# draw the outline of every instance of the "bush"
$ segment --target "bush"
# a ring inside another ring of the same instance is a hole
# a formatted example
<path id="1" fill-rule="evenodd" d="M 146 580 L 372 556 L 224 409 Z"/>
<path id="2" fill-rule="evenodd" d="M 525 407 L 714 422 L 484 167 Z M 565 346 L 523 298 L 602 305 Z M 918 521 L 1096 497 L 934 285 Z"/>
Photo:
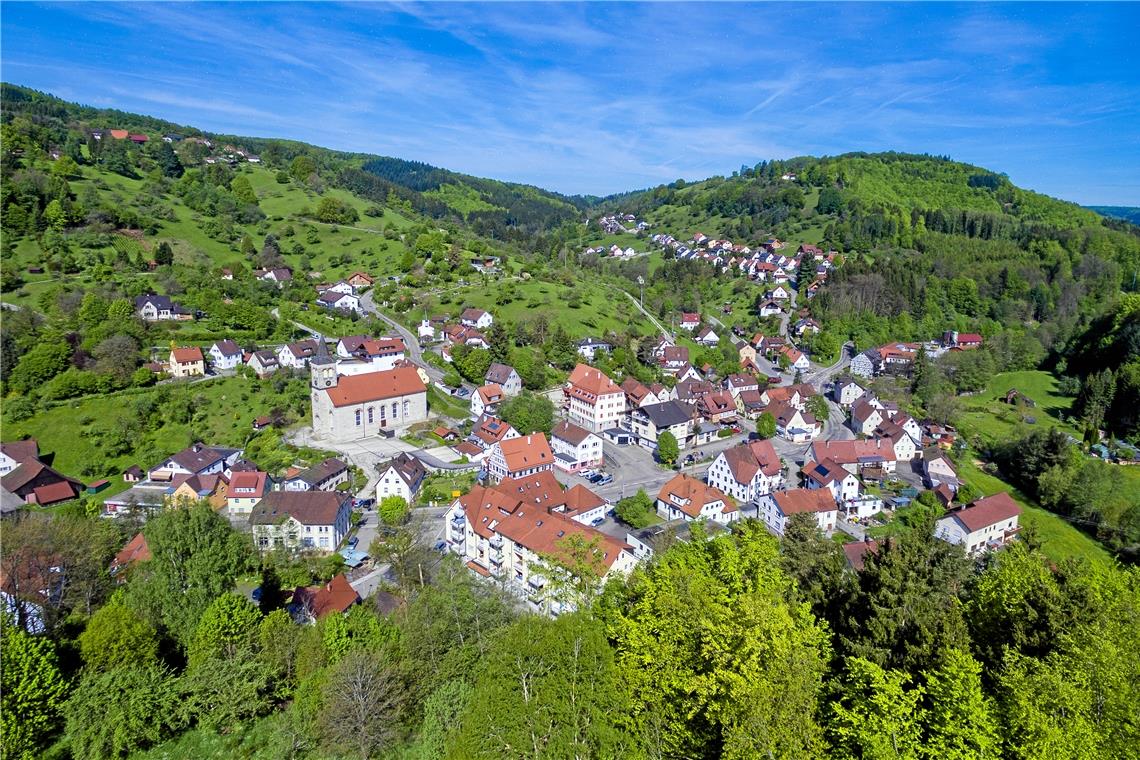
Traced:
<path id="1" fill-rule="evenodd" d="M 635 495 L 621 500 L 615 505 L 614 514 L 619 520 L 637 529 L 646 527 L 653 522 L 654 507 L 653 502 L 642 488 Z"/>

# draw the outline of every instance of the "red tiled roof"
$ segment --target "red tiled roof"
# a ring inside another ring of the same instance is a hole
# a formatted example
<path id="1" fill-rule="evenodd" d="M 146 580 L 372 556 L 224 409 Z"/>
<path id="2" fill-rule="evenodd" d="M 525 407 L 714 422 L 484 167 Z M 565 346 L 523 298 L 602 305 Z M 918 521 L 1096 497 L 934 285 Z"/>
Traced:
<path id="1" fill-rule="evenodd" d="M 30 439 L 9 442 L 0 444 L 0 451 L 7 456 L 19 464 L 27 460 L 37 458 L 39 453 L 37 439 Z"/>
<path id="2" fill-rule="evenodd" d="M 819 489 L 796 489 L 782 492 L 775 492 L 773 496 L 778 507 L 785 516 L 806 512 L 822 512 L 833 511 L 837 509 L 835 501 L 827 490 Z"/>
<path id="3" fill-rule="evenodd" d="M 680 510 L 691 517 L 699 517 L 704 506 L 712 502 L 721 501 L 725 506 L 722 511 L 727 512 L 735 511 L 736 507 L 730 498 L 718 489 L 703 482 L 684 474 L 677 474 L 658 491 L 657 499 L 662 502 Z M 688 503 L 681 504 L 674 500 L 673 495 Z"/>
<path id="4" fill-rule="evenodd" d="M 300 605 L 311 613 L 315 619 L 319 619 L 334 612 L 342 614 L 354 605 L 361 601 L 359 594 L 352 588 L 344 574 L 339 574 L 324 586 L 298 587 L 294 593 L 293 602 Z"/>
<path id="5" fill-rule="evenodd" d="M 336 386 L 326 390 L 334 407 L 340 407 L 426 392 L 426 387 L 416 371 L 411 368 L 397 368 L 392 370 L 340 377 Z"/>
<path id="6" fill-rule="evenodd" d="M 593 433 L 567 421 L 562 421 L 555 426 L 551 433 L 552 438 L 557 438 L 568 442 L 576 446 L 580 444 Z"/>
<path id="7" fill-rule="evenodd" d="M 42 505 L 49 505 L 58 502 L 74 498 L 77 494 L 77 490 L 72 482 L 65 480 L 55 482 L 33 488 L 36 503 Z"/>
<path id="8" fill-rule="evenodd" d="M 546 437 L 542 432 L 513 439 L 503 440 L 498 443 L 505 461 L 507 472 L 513 472 L 553 464 L 553 455 Z"/>
<path id="9" fill-rule="evenodd" d="M 1005 491 L 974 501 L 969 507 L 950 513 L 955 517 L 972 533 L 1021 514 L 1021 509 Z"/>
<path id="10" fill-rule="evenodd" d="M 153 557 L 143 533 L 139 531 L 115 556 L 112 563 L 112 570 L 127 567 L 135 563 L 149 560 Z"/>
<path id="11" fill-rule="evenodd" d="M 173 348 L 172 355 L 176 363 L 184 364 L 205 361 L 201 349 L 197 347 L 185 347 L 181 348 Z"/>
<path id="12" fill-rule="evenodd" d="M 857 571 L 861 571 L 868 555 L 877 553 L 879 546 L 879 542 L 874 540 L 852 542 L 843 544 L 842 548 L 850 565 Z"/>
<path id="13" fill-rule="evenodd" d="M 588 365 L 579 363 L 571 373 L 568 382 L 570 393 L 586 400 L 594 400 L 598 397 L 605 395 L 623 393 L 622 389 L 618 386 L 606 375 L 599 370 Z"/>
<path id="14" fill-rule="evenodd" d="M 740 483 L 751 483 L 758 471 L 769 477 L 778 474 L 782 468 L 782 464 L 771 442 L 767 440 L 757 440 L 731 447 L 723 452 L 727 463 L 735 480 Z"/>

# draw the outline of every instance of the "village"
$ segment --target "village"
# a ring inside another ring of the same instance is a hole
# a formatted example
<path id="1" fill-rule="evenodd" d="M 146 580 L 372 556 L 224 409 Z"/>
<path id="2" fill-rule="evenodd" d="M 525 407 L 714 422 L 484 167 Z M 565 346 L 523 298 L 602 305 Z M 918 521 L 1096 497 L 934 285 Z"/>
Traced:
<path id="1" fill-rule="evenodd" d="M 305 590 L 303 609 L 326 608 L 328 594 L 346 604 L 375 592 L 387 571 L 370 560 L 368 550 L 380 528 L 375 505 L 394 495 L 423 512 L 423 542 L 459 556 L 473 573 L 500 582 L 536 611 L 558 614 L 567 603 L 546 589 L 551 562 L 569 556 L 571 540 L 589 547 L 600 578 L 627 571 L 698 522 L 719 531 L 742 519 L 755 519 L 779 537 L 793 515 L 809 512 L 825 535 L 846 535 L 844 550 L 853 569 L 880 545 L 868 530 L 929 491 L 944 511 L 935 534 L 976 556 L 1001 547 L 1018 533 L 1019 507 L 1001 492 L 963 504 L 956 499 L 960 482 L 948 452 L 957 440 L 953 429 L 914 418 L 873 394 L 867 381 L 880 374 L 907 374 L 921 351 L 931 357 L 980 347 L 980 335 L 951 333 L 927 344 L 893 343 L 854 354 L 847 345 L 833 365 L 818 367 L 793 341 L 820 326 L 803 311 L 794 326 L 782 319 L 781 334 L 730 335 L 740 370 L 721 378 L 711 366 L 695 367 L 680 335 L 700 346 L 717 346 L 728 329 L 719 320 L 688 311 L 676 315 L 677 334 L 663 330 L 645 352 L 659 382 L 611 377 L 590 364 L 613 347 L 597 337 L 578 340 L 579 363 L 562 386 L 546 392 L 557 412 L 552 428 L 521 433 L 498 415 L 500 406 L 524 390 L 513 367 L 492 362 L 480 387 L 448 387 L 437 368 L 422 362 L 424 346 L 448 362 L 456 345 L 486 350 L 493 314 L 470 306 L 452 323 L 442 317 L 423 320 L 414 334 L 397 326 L 389 336 L 352 335 L 329 341 L 321 335 L 273 347 L 240 347 L 232 340 L 215 341 L 208 349 L 175 346 L 150 368 L 177 383 L 244 370 L 262 379 L 279 372 L 309 374 L 311 426 L 295 433 L 295 441 L 336 455 L 273 475 L 243 457 L 243 451 L 203 442 L 121 475 L 130 488 L 102 499 L 105 515 L 112 518 L 204 500 L 251 536 L 259 550 L 341 554 L 347 569 L 326 588 Z M 823 281 L 835 257 L 805 244 L 787 258 L 775 240 L 758 252 L 698 235 L 691 248 L 663 235 L 653 241 L 770 287 L 760 311 L 790 312 L 799 290 L 791 279 L 805 255 L 817 262 L 815 286 Z M 98 491 L 39 462 L 34 440 L 4 445 L 3 492 L 9 510 L 24 502 L 48 505 Z M 315 286 L 315 306 L 342 313 L 368 311 L 372 276 L 359 271 L 340 281 Z M 423 502 L 420 490 L 432 474 L 473 474 L 476 484 L 444 501 Z M 194 318 L 170 298 L 150 294 L 135 298 L 136 314 L 146 322 Z M 636 528 L 615 516 L 618 503 L 642 493 L 651 501 L 654 525 Z M 428 390 L 433 385 L 470 409 L 464 420 L 429 409 Z M 410 427 L 429 424 L 439 445 L 426 449 L 401 437 Z M 281 283 L 293 276 L 287 268 L 254 273 L 260 279 Z M 146 555 L 145 539 L 139 533 L 122 558 Z M 272 422 L 259 417 L 255 431 Z"/>

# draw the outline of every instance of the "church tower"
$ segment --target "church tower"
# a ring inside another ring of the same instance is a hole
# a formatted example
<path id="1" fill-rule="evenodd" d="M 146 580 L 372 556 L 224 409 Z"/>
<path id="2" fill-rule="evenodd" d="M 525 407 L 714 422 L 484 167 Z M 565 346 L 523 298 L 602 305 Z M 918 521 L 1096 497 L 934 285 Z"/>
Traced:
<path id="1" fill-rule="evenodd" d="M 315 356 L 310 360 L 311 386 L 313 390 L 322 390 L 335 387 L 338 381 L 337 368 L 337 362 L 328 352 L 323 336 L 317 336 L 317 350 Z"/>

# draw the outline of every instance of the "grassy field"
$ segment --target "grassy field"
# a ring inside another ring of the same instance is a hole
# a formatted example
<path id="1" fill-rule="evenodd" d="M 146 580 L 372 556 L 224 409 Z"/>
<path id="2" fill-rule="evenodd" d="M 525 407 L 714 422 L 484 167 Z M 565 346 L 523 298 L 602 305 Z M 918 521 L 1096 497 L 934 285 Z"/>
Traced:
<path id="1" fill-rule="evenodd" d="M 1030 425 L 1027 418 L 1034 418 L 1036 426 L 1049 427 L 1055 426 L 1078 438 L 1080 433 L 1067 419 L 1073 399 L 1057 392 L 1057 378 L 1044 371 L 1023 371 L 996 374 L 990 381 L 984 391 L 977 395 L 963 398 L 963 411 L 958 418 L 959 428 L 968 436 L 977 435 L 989 441 L 1010 439 L 1017 436 L 1019 430 Z M 1004 403 L 1004 395 L 1011 389 L 1016 389 L 1036 403 L 1035 407 L 1015 406 Z"/>
<path id="2" fill-rule="evenodd" d="M 368 216 L 364 211 L 377 206 L 344 190 L 327 189 L 320 195 L 296 184 L 278 185 L 273 171 L 247 165 L 239 168 L 239 174 L 248 178 L 259 199 L 259 206 L 267 218 L 254 224 L 235 225 L 236 240 L 227 243 L 207 235 L 203 225 L 208 220 L 185 205 L 172 193 L 156 200 L 146 191 L 146 181 L 86 167 L 82 176 L 69 182 L 79 198 L 92 191 L 107 203 L 139 207 L 142 201 L 168 208 L 174 219 L 162 220 L 158 232 L 139 243 L 118 236 L 115 241 L 139 247 L 145 257 L 149 257 L 159 239 L 169 241 L 174 249 L 176 265 L 219 267 L 245 262 L 240 252 L 241 237 L 248 234 L 259 250 L 266 233 L 276 234 L 288 265 L 297 270 L 304 259 L 328 280 L 363 270 L 382 276 L 397 271 L 397 262 L 408 248 L 401 235 L 416 223 L 386 207 L 380 216 Z M 18 241 L 8 266 L 18 267 L 26 284 L 18 292 L 5 295 L 5 300 L 19 304 L 33 303 L 36 295 L 60 277 L 54 273 L 29 274 L 27 268 L 41 264 L 40 246 L 30 237 Z M 350 227 L 326 224 L 302 217 L 316 206 L 322 196 L 338 198 L 359 211 L 361 219 Z M 75 248 L 78 261 L 98 261 L 112 252 L 112 246 L 90 249 Z M 68 277 L 91 283 L 91 276 Z"/>
<path id="3" fill-rule="evenodd" d="M 530 319 L 539 313 L 545 314 L 551 326 L 560 325 L 573 337 L 600 336 L 609 331 L 624 331 L 635 329 L 643 333 L 652 333 L 654 328 L 628 299 L 610 287 L 598 282 L 580 281 L 571 286 L 542 280 L 533 279 L 506 282 L 486 289 L 480 284 L 455 289 L 439 299 L 443 310 L 458 311 L 467 305 L 487 310 L 512 323 Z"/>
<path id="4" fill-rule="evenodd" d="M 985 495 L 1008 491 L 1012 497 L 1023 509 L 1021 524 L 1035 528 L 1042 542 L 1042 551 L 1055 562 L 1071 558 L 1083 558 L 1094 564 L 1105 564 L 1113 562 L 1112 556 L 1101 544 L 1060 517 L 1036 505 L 1017 489 L 998 478 L 983 471 L 971 461 L 959 463 L 959 474 L 964 481 Z"/>
<path id="5" fill-rule="evenodd" d="M 4 424 L 4 440 L 14 440 L 28 435 L 37 438 L 41 452 L 54 454 L 53 465 L 64 473 L 89 482 L 101 478 L 112 479 L 111 489 L 121 487 L 121 471 L 134 463 L 146 468 L 196 441 L 225 446 L 242 446 L 253 434 L 252 421 L 276 408 L 287 408 L 294 420 L 308 414 L 308 386 L 304 380 L 291 380 L 283 393 L 274 390 L 274 378 L 263 381 L 229 377 L 188 385 L 169 385 L 133 392 L 80 399 L 49 408 L 24 421 Z M 148 418 L 147 406 L 156 405 L 158 418 Z M 109 446 L 107 440 L 121 441 Z"/>

